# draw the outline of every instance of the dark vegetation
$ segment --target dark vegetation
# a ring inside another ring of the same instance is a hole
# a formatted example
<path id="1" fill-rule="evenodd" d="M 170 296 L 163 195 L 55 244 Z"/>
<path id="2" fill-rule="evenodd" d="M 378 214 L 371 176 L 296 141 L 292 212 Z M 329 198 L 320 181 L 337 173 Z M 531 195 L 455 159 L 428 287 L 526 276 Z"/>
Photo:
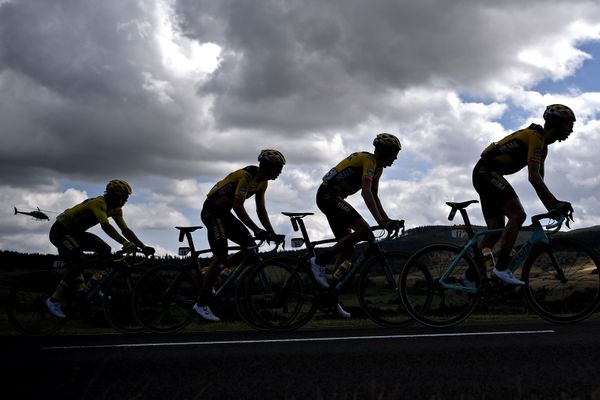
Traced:
<path id="1" fill-rule="evenodd" d="M 439 242 L 448 242 L 460 245 L 466 241 L 466 235 L 460 237 L 461 225 L 453 226 L 427 226 L 414 228 L 407 231 L 404 237 L 386 243 L 385 248 L 389 250 L 397 250 L 411 253 L 426 245 Z M 9 272 L 21 269 L 52 269 L 55 261 L 59 260 L 58 255 L 46 254 L 28 254 L 11 251 L 0 251 L 0 272 Z M 595 251 L 600 252 L 600 226 L 588 227 L 590 228 L 576 229 L 559 233 L 562 235 L 583 241 Z M 155 258 L 154 263 L 184 263 L 189 261 L 185 258 L 168 255 Z M 526 241 L 528 237 L 524 234 L 519 237 L 519 242 Z M 475 226 L 476 231 L 484 229 L 480 226 Z M 295 250 L 287 250 L 286 253 L 295 253 Z"/>

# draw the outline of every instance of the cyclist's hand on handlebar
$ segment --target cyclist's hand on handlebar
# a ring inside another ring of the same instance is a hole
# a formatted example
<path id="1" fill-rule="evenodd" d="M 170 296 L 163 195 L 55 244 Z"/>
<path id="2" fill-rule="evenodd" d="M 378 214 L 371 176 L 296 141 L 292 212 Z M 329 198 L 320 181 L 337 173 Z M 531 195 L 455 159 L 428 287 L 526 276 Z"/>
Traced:
<path id="1" fill-rule="evenodd" d="M 285 235 L 281 234 L 277 234 L 273 232 L 271 232 L 270 231 L 269 236 L 267 239 L 268 242 L 272 242 L 277 245 L 284 243 L 285 239 Z"/>
<path id="2" fill-rule="evenodd" d="M 566 224 L 568 228 L 569 226 L 569 221 L 574 221 L 573 214 L 574 211 L 571 203 L 570 202 L 562 201 L 558 201 L 555 206 L 555 210 L 556 208 L 560 213 L 566 217 Z"/>
<path id="3" fill-rule="evenodd" d="M 263 229 L 258 228 L 252 233 L 254 233 L 254 237 L 258 240 L 268 240 L 270 233 Z"/>
<path id="4" fill-rule="evenodd" d="M 132 253 L 136 251 L 137 251 L 138 247 L 133 243 L 129 241 L 125 241 L 122 245 L 122 251 L 125 253 Z"/>
<path id="5" fill-rule="evenodd" d="M 404 228 L 404 220 L 385 220 L 381 225 L 383 228 L 387 230 L 390 234 L 394 234 L 394 235 L 398 233 L 398 231 Z"/>
<path id="6" fill-rule="evenodd" d="M 155 254 L 155 249 L 152 247 L 148 246 L 144 246 L 142 249 L 142 251 L 146 256 L 150 256 Z"/>

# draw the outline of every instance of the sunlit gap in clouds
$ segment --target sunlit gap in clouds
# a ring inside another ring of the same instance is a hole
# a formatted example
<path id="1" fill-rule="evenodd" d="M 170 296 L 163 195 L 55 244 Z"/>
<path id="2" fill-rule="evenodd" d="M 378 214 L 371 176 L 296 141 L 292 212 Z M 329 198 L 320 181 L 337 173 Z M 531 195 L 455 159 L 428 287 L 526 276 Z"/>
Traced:
<path id="1" fill-rule="evenodd" d="M 219 66 L 221 51 L 221 47 L 213 43 L 201 43 L 183 36 L 174 23 L 175 18 L 172 8 L 173 0 L 163 0 L 157 2 L 156 11 L 157 27 L 155 33 L 155 38 L 158 44 L 162 57 L 162 61 L 164 66 L 178 76 L 184 76 L 198 72 L 210 74 Z"/>

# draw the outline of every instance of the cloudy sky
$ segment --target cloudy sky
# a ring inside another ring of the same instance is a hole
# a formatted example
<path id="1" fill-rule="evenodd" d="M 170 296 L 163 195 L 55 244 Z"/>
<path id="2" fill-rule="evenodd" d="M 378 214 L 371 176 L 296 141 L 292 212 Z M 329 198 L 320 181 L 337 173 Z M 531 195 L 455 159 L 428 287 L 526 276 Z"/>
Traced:
<path id="1" fill-rule="evenodd" d="M 107 181 L 115 178 L 128 180 L 135 190 L 124 210 L 127 221 L 143 240 L 165 252 L 177 252 L 176 225 L 199 225 L 202 202 L 211 186 L 232 170 L 254 163 L 261 148 L 277 148 L 289 161 L 279 179 L 270 183 L 266 204 L 276 230 L 291 237 L 291 227 L 280 211 L 311 211 L 317 214 L 306 221 L 316 238 L 330 233 L 313 199 L 321 178 L 334 164 L 355 150 L 372 150 L 371 141 L 378 132 L 394 132 L 404 146 L 395 164 L 384 172 L 379 195 L 389 215 L 406 220 L 409 227 L 448 223 L 446 202 L 477 198 L 470 181 L 471 170 L 485 145 L 533 122 L 539 123 L 546 104 L 563 103 L 573 108 L 578 118 L 571 139 L 551 146 L 546 167 L 546 182 L 558 198 L 574 203 L 577 228 L 600 224 L 600 203 L 597 148 L 600 119 L 600 6 L 596 1 L 506 0 L 251 0 L 0 0 L 0 249 L 30 252 L 55 252 L 47 237 L 50 223 L 35 221 L 25 215 L 14 215 L 14 208 L 48 210 L 49 217 L 89 197 L 101 194 Z M 530 215 L 544 211 L 522 172 L 510 178 Z M 358 194 L 348 200 L 373 222 Z M 475 223 L 484 222 L 477 206 L 471 212 Z M 197 233 L 197 243 L 206 245 L 204 232 Z M 254 200 L 247 203 L 253 212 Z"/>

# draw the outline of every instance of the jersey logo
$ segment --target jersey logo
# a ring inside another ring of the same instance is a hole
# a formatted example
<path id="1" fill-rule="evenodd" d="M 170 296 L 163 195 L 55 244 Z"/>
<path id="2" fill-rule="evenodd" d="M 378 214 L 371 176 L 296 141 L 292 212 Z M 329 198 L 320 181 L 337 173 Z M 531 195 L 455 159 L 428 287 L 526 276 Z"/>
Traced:
<path id="1" fill-rule="evenodd" d="M 520 144 L 516 141 L 513 140 L 501 145 L 498 145 L 498 150 L 502 152 L 506 152 L 512 149 L 514 149 L 520 147 Z"/>

